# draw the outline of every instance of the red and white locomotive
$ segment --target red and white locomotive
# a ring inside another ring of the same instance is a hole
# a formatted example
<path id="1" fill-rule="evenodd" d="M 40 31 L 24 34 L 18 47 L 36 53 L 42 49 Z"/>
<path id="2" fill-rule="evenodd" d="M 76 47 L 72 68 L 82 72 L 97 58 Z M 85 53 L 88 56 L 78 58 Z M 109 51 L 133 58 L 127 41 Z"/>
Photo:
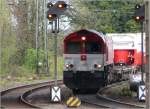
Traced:
<path id="1" fill-rule="evenodd" d="M 65 85 L 71 89 L 76 90 L 85 90 L 89 89 L 94 90 L 98 89 L 103 86 L 107 83 L 108 75 L 112 69 L 113 65 L 113 47 L 111 38 L 107 37 L 102 33 L 92 30 L 83 29 L 76 32 L 74 32 L 65 37 L 64 42 L 64 63 L 63 80 Z"/>

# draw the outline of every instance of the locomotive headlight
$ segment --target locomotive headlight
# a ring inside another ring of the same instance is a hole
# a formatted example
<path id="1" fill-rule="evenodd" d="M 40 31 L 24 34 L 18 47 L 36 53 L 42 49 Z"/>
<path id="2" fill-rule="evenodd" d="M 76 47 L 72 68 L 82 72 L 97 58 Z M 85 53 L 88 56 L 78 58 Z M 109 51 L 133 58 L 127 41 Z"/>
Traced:
<path id="1" fill-rule="evenodd" d="M 86 39 L 85 35 L 84 37 L 83 35 L 81 38 L 82 41 L 85 41 Z"/>
<path id="2" fill-rule="evenodd" d="M 98 63 L 97 68 L 101 68 L 103 66 L 99 64 Z"/>
<path id="3" fill-rule="evenodd" d="M 69 68 L 69 64 L 66 64 L 65 67 L 68 68 Z"/>
<path id="4" fill-rule="evenodd" d="M 72 68 L 75 66 L 72 64 L 66 64 L 65 66 L 67 69 Z"/>
<path id="5" fill-rule="evenodd" d="M 94 68 L 95 68 L 99 69 L 103 66 L 99 64 L 94 64 Z"/>

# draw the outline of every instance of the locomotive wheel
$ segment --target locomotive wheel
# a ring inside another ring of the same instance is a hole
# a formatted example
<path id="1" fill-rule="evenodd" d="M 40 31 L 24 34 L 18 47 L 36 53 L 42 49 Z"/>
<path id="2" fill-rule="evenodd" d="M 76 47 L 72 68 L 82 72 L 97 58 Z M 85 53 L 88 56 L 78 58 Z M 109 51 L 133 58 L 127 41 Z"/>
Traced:
<path id="1" fill-rule="evenodd" d="M 123 73 L 119 74 L 118 75 L 117 81 L 122 81 L 122 77 L 123 79 L 122 74 Z"/>
<path id="2" fill-rule="evenodd" d="M 112 81 L 112 74 L 108 74 L 107 78 L 107 82 L 109 85 Z"/>

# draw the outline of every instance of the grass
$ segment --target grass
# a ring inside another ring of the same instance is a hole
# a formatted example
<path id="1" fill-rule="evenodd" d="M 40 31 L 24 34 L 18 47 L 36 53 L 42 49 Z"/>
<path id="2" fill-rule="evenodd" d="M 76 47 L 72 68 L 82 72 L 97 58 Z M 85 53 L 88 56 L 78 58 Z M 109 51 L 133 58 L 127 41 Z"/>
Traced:
<path id="1" fill-rule="evenodd" d="M 128 88 L 130 87 L 123 87 L 119 93 L 119 95 L 123 96 L 132 97 L 132 91 Z"/>
<path id="2" fill-rule="evenodd" d="M 63 73 L 63 57 L 60 57 L 59 55 L 58 59 L 57 63 L 58 61 L 57 66 L 58 78 L 61 79 L 62 79 Z M 54 79 L 54 61 L 52 59 L 50 62 L 50 73 L 51 79 Z"/>
<path id="3" fill-rule="evenodd" d="M 6 70 L 1 71 L 0 75 L 1 77 L 0 85 L 3 89 L 3 87 L 8 87 L 12 85 L 21 84 L 27 84 L 32 83 L 36 81 L 54 80 L 54 61 L 53 57 L 51 57 L 50 64 L 50 75 L 48 75 L 45 73 L 43 68 L 40 69 L 40 73 L 38 76 L 35 72 L 35 68 L 34 70 L 30 70 L 25 67 L 26 66 L 21 66 L 13 65 L 9 66 L 9 69 L 4 69 Z M 63 75 L 63 58 L 64 57 L 60 56 L 58 58 L 58 79 L 62 79 Z"/>

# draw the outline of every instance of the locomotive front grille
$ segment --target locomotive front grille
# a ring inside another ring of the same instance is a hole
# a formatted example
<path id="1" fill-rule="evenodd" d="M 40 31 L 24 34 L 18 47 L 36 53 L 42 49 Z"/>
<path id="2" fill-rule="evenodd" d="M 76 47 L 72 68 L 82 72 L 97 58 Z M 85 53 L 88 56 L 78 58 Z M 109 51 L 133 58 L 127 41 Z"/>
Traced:
<path id="1" fill-rule="evenodd" d="M 87 88 L 89 87 L 94 88 L 98 86 L 103 82 L 104 82 L 103 79 L 104 79 L 103 72 L 96 72 L 92 73 L 87 71 L 80 72 L 78 71 L 77 73 L 73 75 L 73 79 L 74 83 L 78 86 L 76 87 Z M 100 81 L 102 82 L 99 82 Z"/>

